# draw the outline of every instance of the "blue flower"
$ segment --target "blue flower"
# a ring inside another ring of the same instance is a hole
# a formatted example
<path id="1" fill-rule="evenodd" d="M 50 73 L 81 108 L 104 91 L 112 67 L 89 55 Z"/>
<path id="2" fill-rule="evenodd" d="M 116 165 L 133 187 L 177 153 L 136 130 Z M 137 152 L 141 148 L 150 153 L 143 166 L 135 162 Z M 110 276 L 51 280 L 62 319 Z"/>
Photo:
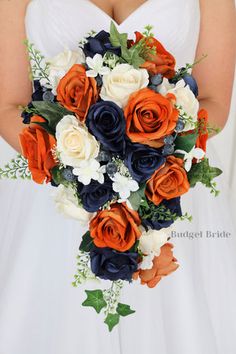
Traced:
<path id="1" fill-rule="evenodd" d="M 188 84 L 191 90 L 197 98 L 198 94 L 198 86 L 196 81 L 193 76 L 189 74 L 185 74 L 183 77 L 183 81 L 184 80 L 187 86 Z"/>
<path id="2" fill-rule="evenodd" d="M 112 182 L 106 175 L 105 181 L 102 185 L 98 181 L 92 180 L 90 184 L 88 185 L 84 185 L 80 183 L 78 186 L 78 191 L 81 198 L 84 209 L 89 212 L 95 212 L 107 202 L 112 199 L 113 195 Z"/>
<path id="3" fill-rule="evenodd" d="M 98 141 L 108 150 L 112 152 L 123 152 L 124 147 L 125 143 L 125 132 L 126 124 L 123 112 L 121 108 L 113 102 L 109 101 L 100 101 L 91 106 L 88 113 L 86 120 L 86 124 L 91 134 L 95 136 Z"/>
<path id="4" fill-rule="evenodd" d="M 174 223 L 175 220 L 174 219 L 168 220 L 162 220 L 142 219 L 142 224 L 147 228 L 151 228 L 156 230 L 160 230 L 160 229 L 169 227 L 170 225 Z M 182 216 L 182 212 L 180 202 L 180 197 L 179 197 L 168 200 L 164 200 L 159 206 L 163 205 L 173 214 L 175 214 L 180 217 Z"/>
<path id="5" fill-rule="evenodd" d="M 87 37 L 87 43 L 85 43 L 83 49 L 86 56 L 93 57 L 96 53 L 100 54 L 103 56 L 108 51 L 113 53 L 120 57 L 121 53 L 121 48 L 120 46 L 116 47 L 112 46 L 112 45 L 109 39 L 110 35 L 109 33 L 103 30 L 102 30 L 93 37 L 91 36 Z"/>
<path id="6" fill-rule="evenodd" d="M 102 279 L 114 281 L 121 279 L 122 280 L 126 280 L 131 281 L 133 273 L 138 270 L 137 258 L 138 260 L 138 254 L 134 252 L 121 253 L 109 248 L 102 248 L 95 247 L 90 251 L 91 263 L 91 268 L 93 273 L 97 276 Z"/>
<path id="7" fill-rule="evenodd" d="M 126 151 L 125 163 L 129 170 L 131 175 L 134 179 L 140 183 L 147 181 L 157 169 L 165 163 L 165 159 L 160 153 L 157 149 L 152 148 L 146 145 L 136 143 L 134 144 L 129 143 L 127 146 Z"/>

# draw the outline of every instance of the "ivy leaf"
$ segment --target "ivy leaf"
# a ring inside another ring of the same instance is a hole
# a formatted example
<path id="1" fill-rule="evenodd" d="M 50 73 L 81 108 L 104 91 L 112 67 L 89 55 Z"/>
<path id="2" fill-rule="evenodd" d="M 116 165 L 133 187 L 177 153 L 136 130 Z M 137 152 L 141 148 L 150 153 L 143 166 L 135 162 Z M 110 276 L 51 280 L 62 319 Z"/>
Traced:
<path id="1" fill-rule="evenodd" d="M 108 325 L 109 331 L 111 332 L 114 327 L 119 323 L 120 315 L 117 313 L 113 314 L 109 313 L 106 318 L 104 322 Z"/>
<path id="2" fill-rule="evenodd" d="M 105 300 L 104 299 L 102 290 L 92 290 L 94 291 L 85 290 L 85 291 L 87 295 L 87 299 L 82 303 L 82 307 L 83 306 L 93 307 L 97 313 L 101 313 L 100 312 L 103 308 L 107 306 L 107 304 Z"/>
<path id="3" fill-rule="evenodd" d="M 182 136 L 178 136 L 175 141 L 175 150 L 179 149 L 182 150 L 186 151 L 187 153 L 191 151 L 193 148 L 195 146 L 198 135 L 197 131 L 196 133 L 189 134 Z"/>
<path id="4" fill-rule="evenodd" d="M 131 204 L 133 209 L 136 210 L 138 210 L 142 201 L 145 197 L 145 191 L 146 185 L 144 184 L 142 184 L 139 190 L 135 192 L 131 192 L 131 194 L 128 200 Z"/>
<path id="5" fill-rule="evenodd" d="M 93 238 L 91 236 L 89 231 L 88 231 L 83 235 L 82 240 L 82 241 L 79 248 L 80 251 L 89 252 L 90 252 L 90 251 L 94 244 L 93 242 Z"/>
<path id="6" fill-rule="evenodd" d="M 200 162 L 200 163 L 193 165 L 191 169 L 188 173 L 188 179 L 191 187 L 195 186 L 197 182 L 199 182 L 203 184 L 208 188 L 212 188 L 212 180 L 216 177 L 222 174 L 222 170 L 216 167 L 211 167 L 209 164 L 209 159 L 205 159 Z"/>
<path id="7" fill-rule="evenodd" d="M 135 311 L 131 309 L 129 305 L 120 303 L 119 302 L 116 310 L 118 314 L 124 317 L 132 314 L 136 312 Z"/>
<path id="8" fill-rule="evenodd" d="M 125 60 L 125 61 L 131 65 L 136 69 L 140 67 L 145 61 L 140 55 L 140 48 L 139 48 L 136 46 L 132 46 L 132 47 L 128 49 L 126 48 L 122 48 L 122 56 Z"/>
<path id="9" fill-rule="evenodd" d="M 111 21 L 110 28 L 110 36 L 109 38 L 112 45 L 116 47 L 122 47 L 127 48 L 127 37 L 128 39 L 127 33 L 119 33 L 113 21 Z"/>
<path id="10" fill-rule="evenodd" d="M 49 128 L 50 128 L 53 133 L 55 133 L 56 127 L 56 126 L 61 119 L 66 115 L 71 115 L 72 113 L 59 104 L 57 103 L 50 102 L 46 101 L 33 101 L 32 103 L 38 112 L 39 116 L 40 115 L 47 120 Z"/>

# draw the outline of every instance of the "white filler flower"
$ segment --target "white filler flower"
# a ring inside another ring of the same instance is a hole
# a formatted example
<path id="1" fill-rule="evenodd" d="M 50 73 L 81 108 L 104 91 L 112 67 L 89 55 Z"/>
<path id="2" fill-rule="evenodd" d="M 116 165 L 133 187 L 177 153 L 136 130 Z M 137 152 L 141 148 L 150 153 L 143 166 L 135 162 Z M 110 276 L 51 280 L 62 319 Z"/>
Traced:
<path id="1" fill-rule="evenodd" d="M 85 210 L 80 206 L 79 206 L 77 197 L 75 195 L 75 191 L 70 187 L 66 187 L 63 185 L 59 185 L 55 190 L 55 192 L 51 195 L 53 195 L 57 211 L 63 214 L 64 216 L 73 218 L 79 221 L 81 225 L 86 226 L 87 226 L 92 217 L 96 214 L 90 213 Z"/>
<path id="2" fill-rule="evenodd" d="M 148 86 L 149 82 L 149 75 L 146 69 L 136 69 L 132 66 L 128 64 L 118 64 L 108 75 L 104 76 L 103 81 L 103 85 L 101 90 L 100 95 L 103 100 L 113 101 L 120 107 L 124 108 L 128 101 L 129 95 L 138 90 Z"/>
<path id="3" fill-rule="evenodd" d="M 137 191 L 139 188 L 138 182 L 134 180 L 129 177 L 123 176 L 119 173 L 118 172 L 112 177 L 113 185 L 113 190 L 118 193 L 119 193 L 120 199 L 124 201 L 128 199 L 130 197 L 130 193 L 133 192 Z"/>
<path id="4" fill-rule="evenodd" d="M 109 74 L 110 70 L 109 67 L 105 66 L 103 66 L 104 60 L 103 62 L 103 58 L 101 54 L 95 54 L 93 58 L 89 57 L 86 58 L 86 62 L 90 69 L 86 71 L 86 75 L 89 77 L 95 77 L 98 75 L 105 75 Z"/>
<path id="5" fill-rule="evenodd" d="M 185 152 L 187 151 L 181 150 L 179 149 L 175 151 L 175 153 L 179 153 L 183 155 L 184 155 L 184 159 L 185 163 L 184 166 L 186 171 L 189 172 L 192 166 L 192 161 L 194 158 L 198 160 L 200 160 L 205 156 L 205 152 L 200 148 L 195 148 L 195 147 L 189 152 Z"/>
<path id="6" fill-rule="evenodd" d="M 65 115 L 56 127 L 57 150 L 59 153 L 61 162 L 65 165 L 75 167 L 79 166 L 81 162 L 96 158 L 98 156 L 100 144 L 97 141 L 88 131 L 87 126 L 83 125 L 77 120 L 75 116 L 71 115 Z"/>
<path id="7" fill-rule="evenodd" d="M 104 182 L 104 174 L 106 171 L 106 167 L 104 166 L 100 166 L 100 164 L 97 160 L 93 159 L 90 160 L 81 162 L 79 167 L 73 169 L 73 174 L 77 176 L 78 176 L 78 181 L 84 184 L 85 185 L 89 185 L 92 179 L 97 181 L 101 184 L 105 183 Z"/>

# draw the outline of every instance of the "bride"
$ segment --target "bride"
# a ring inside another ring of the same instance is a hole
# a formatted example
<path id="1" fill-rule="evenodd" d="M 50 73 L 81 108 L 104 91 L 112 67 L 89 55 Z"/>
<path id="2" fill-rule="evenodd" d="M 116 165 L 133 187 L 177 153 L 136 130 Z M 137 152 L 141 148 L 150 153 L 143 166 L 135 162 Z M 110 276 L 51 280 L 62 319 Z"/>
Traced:
<path id="1" fill-rule="evenodd" d="M 76 254 L 83 231 L 76 221 L 64 219 L 56 213 L 50 195 L 53 187 L 37 185 L 31 182 L 13 181 L 0 181 L 0 213 L 1 217 L 0 238 L 1 245 L 0 252 L 1 265 L 0 272 L 0 354 L 94 354 L 98 353 L 129 354 L 153 353 L 170 354 L 234 354 L 236 350 L 234 336 L 236 332 L 236 314 L 234 298 L 236 291 L 236 276 L 235 237 L 229 206 L 226 199 L 226 186 L 221 186 L 223 194 L 216 200 L 204 188 L 198 187 L 183 198 L 183 209 L 192 213 L 194 220 L 191 225 L 182 222 L 176 225 L 175 252 L 180 264 L 179 270 L 173 275 L 163 280 L 156 288 L 151 290 L 136 284 L 126 284 L 121 297 L 137 311 L 129 320 L 124 319 L 112 334 L 108 334 L 99 316 L 81 306 L 84 296 L 84 289 L 74 289 L 71 284 L 76 267 Z M 23 41 L 26 37 L 47 57 L 53 57 L 66 46 L 73 50 L 77 48 L 78 41 L 92 31 L 109 30 L 110 20 L 114 21 L 120 31 L 127 32 L 130 37 L 135 30 L 143 31 L 144 25 L 154 24 L 154 34 L 176 58 L 178 68 L 207 53 L 208 57 L 192 70 L 199 84 L 200 105 L 208 110 L 211 125 L 223 128 L 228 118 L 234 73 L 235 55 L 235 6 L 233 0 L 119 0 L 0 0 L 0 46 L 1 50 L 0 79 L 0 133 L 6 143 L 1 142 L 0 165 L 15 154 L 14 150 L 20 151 L 18 136 L 23 127 L 18 106 L 27 105 L 30 100 L 32 89 L 29 78 L 27 57 Z M 209 152 L 213 163 L 217 164 L 215 151 L 209 141 Z M 219 236 L 224 231 L 228 233 L 228 237 Z M 196 237 L 201 230 L 204 236 Z"/>

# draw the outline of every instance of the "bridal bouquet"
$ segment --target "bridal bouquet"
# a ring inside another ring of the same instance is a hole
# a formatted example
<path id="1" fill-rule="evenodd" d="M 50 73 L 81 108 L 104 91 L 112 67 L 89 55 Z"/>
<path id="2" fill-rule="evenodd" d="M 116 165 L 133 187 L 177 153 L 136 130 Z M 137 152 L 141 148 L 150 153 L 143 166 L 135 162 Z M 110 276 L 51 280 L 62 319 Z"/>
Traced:
<path id="1" fill-rule="evenodd" d="M 126 316 L 134 312 L 129 305 L 119 303 L 119 296 L 124 281 L 132 282 L 139 279 L 141 283 L 153 289 L 160 280 L 178 268 L 173 252 L 173 246 L 169 241 L 171 237 L 171 224 L 178 219 L 192 219 L 188 214 L 182 214 L 179 198 L 199 181 L 210 188 L 212 193 L 218 194 L 213 179 L 221 173 L 220 169 L 211 167 L 205 155 L 208 136 L 207 112 L 199 107 L 197 83 L 190 73 L 194 64 L 175 70 L 175 59 L 152 34 L 152 26 L 146 26 L 143 33 L 135 32 L 135 39 L 128 39 L 127 33 L 119 33 L 112 21 L 109 33 L 103 30 L 98 33 L 93 32 L 80 42 L 77 51 L 66 50 L 53 58 L 45 58 L 27 41 L 34 85 L 32 100 L 22 113 L 23 123 L 27 125 L 20 135 L 22 154 L 0 170 L 0 176 L 31 178 L 38 184 L 51 183 L 55 188 L 55 203 L 59 211 L 80 221 L 88 230 L 81 239 L 77 263 L 77 271 L 73 284 L 77 286 L 86 280 L 97 279 L 110 280 L 113 284 L 107 289 L 86 290 L 87 297 L 83 305 L 92 307 L 99 313 L 103 310 L 110 331 L 118 323 L 121 316 Z"/>

